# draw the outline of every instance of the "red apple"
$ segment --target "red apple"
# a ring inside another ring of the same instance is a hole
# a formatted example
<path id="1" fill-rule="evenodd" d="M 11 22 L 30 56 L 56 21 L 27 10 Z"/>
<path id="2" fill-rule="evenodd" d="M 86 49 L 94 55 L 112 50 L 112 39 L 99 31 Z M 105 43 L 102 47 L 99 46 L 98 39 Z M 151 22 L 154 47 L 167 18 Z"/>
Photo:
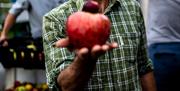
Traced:
<path id="1" fill-rule="evenodd" d="M 104 15 L 99 13 L 92 13 L 81 11 L 77 12 L 76 12 L 69 16 L 66 23 L 66 32 L 69 38 L 70 44 L 73 48 L 77 48 L 78 49 L 84 47 L 86 47 L 90 49 L 95 45 L 97 44 L 101 45 L 106 43 L 107 39 L 109 38 L 110 32 L 111 23 L 107 16 Z"/>

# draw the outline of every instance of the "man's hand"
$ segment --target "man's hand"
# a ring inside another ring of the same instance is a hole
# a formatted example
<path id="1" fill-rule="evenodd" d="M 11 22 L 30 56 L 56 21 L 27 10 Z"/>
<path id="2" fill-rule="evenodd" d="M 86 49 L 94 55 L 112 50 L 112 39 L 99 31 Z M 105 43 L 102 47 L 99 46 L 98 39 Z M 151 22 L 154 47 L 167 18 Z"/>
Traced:
<path id="1" fill-rule="evenodd" d="M 62 47 L 66 47 L 70 50 L 75 52 L 76 53 L 76 57 L 75 57 L 73 62 L 65 69 L 60 73 L 57 79 L 57 81 L 62 90 L 63 91 L 81 91 L 83 87 L 88 81 L 91 76 L 92 73 L 95 67 L 97 59 L 102 55 L 106 53 L 106 52 L 111 50 L 117 47 L 118 47 L 117 43 L 107 43 L 103 45 L 95 45 L 90 51 L 89 49 L 84 47 L 85 48 L 77 49 L 71 49 L 74 48 L 69 45 L 69 40 L 67 37 L 56 42 L 55 46 L 60 48 Z"/>
<path id="2" fill-rule="evenodd" d="M 75 51 L 77 55 L 86 54 L 86 53 L 91 55 L 92 58 L 95 59 L 99 57 L 99 56 L 103 54 L 107 51 L 109 51 L 119 46 L 118 45 L 118 44 L 114 42 L 115 43 L 109 43 L 107 42 L 106 44 L 102 45 L 96 45 L 90 50 L 89 50 L 86 48 L 85 47 L 80 49 L 72 49 L 73 47 L 72 48 L 70 44 L 69 46 L 69 39 L 67 38 L 62 39 L 58 40 L 55 44 L 55 46 L 59 48 L 66 47 L 71 51 Z"/>
<path id="3" fill-rule="evenodd" d="M 8 32 L 16 20 L 16 16 L 10 13 L 9 12 L 4 22 L 4 24 L 2 32 L 0 38 L 0 44 L 2 44 L 2 46 L 8 46 L 7 37 Z"/>
<path id="4" fill-rule="evenodd" d="M 7 38 L 6 34 L 2 33 L 1 32 L 0 41 L 0 45 L 5 47 L 8 46 Z"/>

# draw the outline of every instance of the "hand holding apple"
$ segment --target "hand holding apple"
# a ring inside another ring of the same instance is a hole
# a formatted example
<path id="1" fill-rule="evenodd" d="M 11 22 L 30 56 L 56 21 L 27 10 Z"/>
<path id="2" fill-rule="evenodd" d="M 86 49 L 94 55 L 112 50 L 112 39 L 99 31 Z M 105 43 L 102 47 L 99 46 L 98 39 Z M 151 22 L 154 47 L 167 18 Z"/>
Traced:
<path id="1" fill-rule="evenodd" d="M 89 6 L 94 6 L 92 2 L 90 5 L 84 8 L 83 7 L 83 11 L 76 12 L 69 16 L 66 23 L 66 29 L 67 37 L 59 40 L 55 43 L 56 48 L 57 47 L 66 47 L 69 49 L 74 51 L 76 55 L 72 63 L 58 75 L 57 81 L 62 90 L 73 91 L 77 91 L 81 90 L 85 83 L 86 84 L 92 73 L 96 64 L 98 57 L 111 50 L 117 47 L 118 47 L 117 43 L 108 43 L 107 40 L 109 38 L 110 32 L 110 21 L 105 15 L 89 10 Z M 86 3 L 85 7 L 88 4 Z"/>
<path id="2" fill-rule="evenodd" d="M 70 45 L 75 49 L 79 49 L 83 47 L 86 47 L 90 49 L 95 45 L 98 44 L 100 45 L 105 44 L 105 43 L 109 37 L 110 33 L 111 22 L 110 21 L 107 16 L 103 15 L 105 14 L 98 13 L 100 7 L 98 3 L 98 2 L 92 0 L 88 0 L 84 5 L 82 11 L 79 11 L 72 14 L 68 17 L 66 24 L 66 33 L 69 38 Z"/>
<path id="3" fill-rule="evenodd" d="M 116 42 L 110 43 L 106 42 L 105 44 L 101 45 L 94 45 L 91 49 L 90 51 L 89 49 L 85 47 L 80 49 L 76 49 L 75 52 L 75 54 L 79 57 L 81 58 L 79 59 L 86 59 L 87 55 L 89 55 L 93 58 L 91 59 L 96 59 L 101 55 L 105 53 L 107 51 L 109 51 L 113 49 L 118 47 L 118 44 Z M 69 42 L 69 38 L 67 37 L 68 38 L 63 38 L 59 40 L 55 43 L 55 47 L 61 48 L 66 47 L 68 48 L 70 46 Z"/>
<path id="4" fill-rule="evenodd" d="M 106 44 L 107 39 L 109 38 L 110 32 L 111 23 L 107 16 L 106 16 L 102 14 L 98 13 L 99 8 L 99 4 L 97 2 L 90 0 L 84 4 L 83 11 L 76 12 L 69 16 L 66 23 L 66 28 L 67 38 L 62 39 L 57 42 L 56 41 L 56 46 L 59 47 L 72 47 L 69 49 L 74 48 L 71 50 L 78 49 L 85 47 L 89 49 L 92 49 L 93 46 L 98 45 L 102 46 L 105 45 L 109 46 L 111 49 L 111 44 Z"/>

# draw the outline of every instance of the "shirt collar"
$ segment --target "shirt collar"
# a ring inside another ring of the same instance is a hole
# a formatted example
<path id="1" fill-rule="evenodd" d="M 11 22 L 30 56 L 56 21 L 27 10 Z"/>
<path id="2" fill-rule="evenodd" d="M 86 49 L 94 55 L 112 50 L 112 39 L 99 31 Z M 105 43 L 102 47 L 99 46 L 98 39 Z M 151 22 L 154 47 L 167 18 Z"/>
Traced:
<path id="1" fill-rule="evenodd" d="M 81 11 L 85 2 L 85 0 L 73 0 L 74 3 L 75 1 L 78 11 Z M 119 1 L 117 2 L 121 2 L 121 0 L 109 0 L 110 2 L 110 3 L 106 9 L 104 13 L 107 13 L 115 3 L 115 2 Z"/>

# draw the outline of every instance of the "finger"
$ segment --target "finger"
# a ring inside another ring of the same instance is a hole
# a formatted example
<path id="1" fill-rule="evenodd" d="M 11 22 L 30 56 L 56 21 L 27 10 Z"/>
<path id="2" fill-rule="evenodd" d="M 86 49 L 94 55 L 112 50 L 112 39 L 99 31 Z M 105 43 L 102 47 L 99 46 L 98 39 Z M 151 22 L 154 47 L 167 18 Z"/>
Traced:
<path id="1" fill-rule="evenodd" d="M 114 42 L 110 44 L 110 47 L 113 48 L 117 48 L 118 47 L 118 43 Z"/>
<path id="2" fill-rule="evenodd" d="M 8 45 L 8 41 L 4 41 L 3 43 L 3 47 L 7 47 Z"/>
<path id="3" fill-rule="evenodd" d="M 84 60 L 88 58 L 88 54 L 89 50 L 86 48 L 81 48 L 80 50 L 76 50 L 76 53 L 79 60 Z"/>
<path id="4" fill-rule="evenodd" d="M 62 47 L 67 47 L 69 44 L 69 39 L 68 38 L 64 38 L 59 40 L 55 43 L 55 47 L 59 47 L 57 48 Z"/>
<path id="5" fill-rule="evenodd" d="M 3 39 L 5 40 L 1 40 L 0 43 L 1 46 L 6 47 L 8 46 L 8 42 L 7 39 Z"/>
<path id="6" fill-rule="evenodd" d="M 102 45 L 102 50 L 104 51 L 108 51 L 110 48 L 110 46 L 106 45 Z"/>
<path id="7" fill-rule="evenodd" d="M 105 53 L 105 50 L 103 50 L 102 46 L 98 45 L 96 45 L 92 48 L 91 53 L 92 58 L 96 60 L 99 56 Z"/>
<path id="8" fill-rule="evenodd" d="M 106 42 L 105 46 L 106 45 L 108 45 L 110 50 L 118 47 L 118 46 L 117 42 L 111 42 L 113 43 Z"/>
<path id="9" fill-rule="evenodd" d="M 95 45 L 92 49 L 91 53 L 92 57 L 96 59 L 100 56 L 106 53 L 106 52 L 118 47 L 118 44 L 116 42 L 110 43 L 107 42 L 107 43 L 101 46 L 99 45 Z"/>
<path id="10" fill-rule="evenodd" d="M 91 52 L 94 53 L 98 52 L 98 51 L 102 50 L 100 45 L 96 45 L 92 47 Z"/>

